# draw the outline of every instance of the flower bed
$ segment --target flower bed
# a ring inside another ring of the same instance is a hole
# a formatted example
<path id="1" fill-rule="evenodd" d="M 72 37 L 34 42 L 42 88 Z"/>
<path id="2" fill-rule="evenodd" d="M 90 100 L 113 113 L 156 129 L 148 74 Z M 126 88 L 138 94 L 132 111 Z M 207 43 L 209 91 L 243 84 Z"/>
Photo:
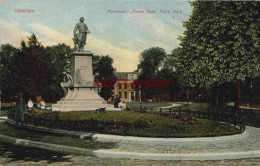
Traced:
<path id="1" fill-rule="evenodd" d="M 42 110 L 38 111 L 34 110 L 32 111 L 27 111 L 25 114 L 25 122 L 28 124 L 32 124 L 38 126 L 42 126 L 61 129 L 96 133 L 109 134 L 123 135 L 134 136 L 157 137 L 192 137 L 215 136 L 228 135 L 241 133 L 241 130 L 227 124 L 220 123 L 204 119 L 200 119 L 183 117 L 175 117 L 175 118 L 162 114 L 147 113 L 131 112 L 117 112 L 95 113 L 92 111 L 61 112 Z"/>

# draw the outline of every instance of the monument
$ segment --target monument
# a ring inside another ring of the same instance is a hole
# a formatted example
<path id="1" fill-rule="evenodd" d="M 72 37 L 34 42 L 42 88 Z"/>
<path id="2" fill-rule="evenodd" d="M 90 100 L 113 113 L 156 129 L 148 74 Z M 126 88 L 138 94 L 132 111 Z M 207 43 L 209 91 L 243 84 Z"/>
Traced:
<path id="1" fill-rule="evenodd" d="M 61 83 L 61 86 L 64 90 L 64 97 L 60 99 L 57 103 L 52 106 L 52 110 L 59 111 L 80 111 L 95 110 L 99 108 L 106 108 L 106 110 L 119 110 L 118 108 L 114 108 L 113 105 L 109 105 L 106 101 L 98 95 L 97 90 L 98 87 L 93 86 L 94 78 L 93 79 L 92 58 L 93 54 L 89 51 L 83 51 L 86 44 L 87 33 L 90 33 L 87 26 L 84 22 L 84 18 L 82 16 L 79 23 L 77 23 L 74 29 L 74 39 L 73 37 L 74 45 L 74 51 L 71 55 L 71 63 L 70 74 L 65 73 L 64 82 Z"/>

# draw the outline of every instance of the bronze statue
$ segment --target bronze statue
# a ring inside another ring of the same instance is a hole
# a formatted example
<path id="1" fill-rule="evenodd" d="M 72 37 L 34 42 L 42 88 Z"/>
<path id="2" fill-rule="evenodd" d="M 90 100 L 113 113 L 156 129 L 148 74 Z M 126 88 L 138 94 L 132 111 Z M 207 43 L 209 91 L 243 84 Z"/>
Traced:
<path id="1" fill-rule="evenodd" d="M 84 47 L 86 44 L 87 33 L 90 33 L 90 31 L 89 31 L 87 26 L 84 22 L 84 18 L 82 16 L 80 19 L 80 22 L 76 24 L 76 25 L 73 32 L 74 34 L 74 39 L 73 37 L 74 45 L 74 51 L 78 51 L 80 52 L 84 51 Z M 78 30 L 78 34 L 77 32 Z"/>

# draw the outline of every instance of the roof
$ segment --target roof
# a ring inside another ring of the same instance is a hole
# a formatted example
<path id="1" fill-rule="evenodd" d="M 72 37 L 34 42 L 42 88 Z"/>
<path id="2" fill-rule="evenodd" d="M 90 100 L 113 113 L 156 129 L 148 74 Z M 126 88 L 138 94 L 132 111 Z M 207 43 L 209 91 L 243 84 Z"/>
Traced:
<path id="1" fill-rule="evenodd" d="M 117 79 L 128 79 L 128 74 L 138 74 L 138 72 L 116 72 L 115 75 Z"/>

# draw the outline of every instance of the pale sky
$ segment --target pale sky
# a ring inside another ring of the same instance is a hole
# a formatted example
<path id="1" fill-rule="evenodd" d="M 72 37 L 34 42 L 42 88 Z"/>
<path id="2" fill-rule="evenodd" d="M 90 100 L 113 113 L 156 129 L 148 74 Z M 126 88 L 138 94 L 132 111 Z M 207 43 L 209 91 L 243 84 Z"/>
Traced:
<path id="1" fill-rule="evenodd" d="M 188 19 L 192 9 L 188 1 L 160 0 L 4 0 L 0 1 L 0 44 L 4 44 L 9 43 L 16 47 L 20 48 L 21 39 L 26 39 L 31 33 L 35 33 L 39 40 L 45 47 L 55 45 L 59 43 L 63 43 L 68 44 L 73 47 L 72 39 L 74 26 L 78 22 L 80 17 L 84 17 L 87 25 L 91 33 L 87 36 L 87 45 L 84 49 L 92 52 L 97 55 L 110 55 L 114 60 L 114 67 L 120 72 L 134 71 L 139 61 L 139 56 L 142 51 L 151 47 L 160 47 L 165 49 L 168 54 L 175 48 L 178 47 L 179 41 L 176 39 L 181 35 L 184 30 L 182 23 Z M 109 13 L 108 10 L 126 10 L 128 13 Z M 134 10 L 144 11 L 144 13 L 130 13 Z M 147 10 L 156 10 L 155 13 L 147 13 Z M 21 12 L 24 8 L 26 12 Z"/>

